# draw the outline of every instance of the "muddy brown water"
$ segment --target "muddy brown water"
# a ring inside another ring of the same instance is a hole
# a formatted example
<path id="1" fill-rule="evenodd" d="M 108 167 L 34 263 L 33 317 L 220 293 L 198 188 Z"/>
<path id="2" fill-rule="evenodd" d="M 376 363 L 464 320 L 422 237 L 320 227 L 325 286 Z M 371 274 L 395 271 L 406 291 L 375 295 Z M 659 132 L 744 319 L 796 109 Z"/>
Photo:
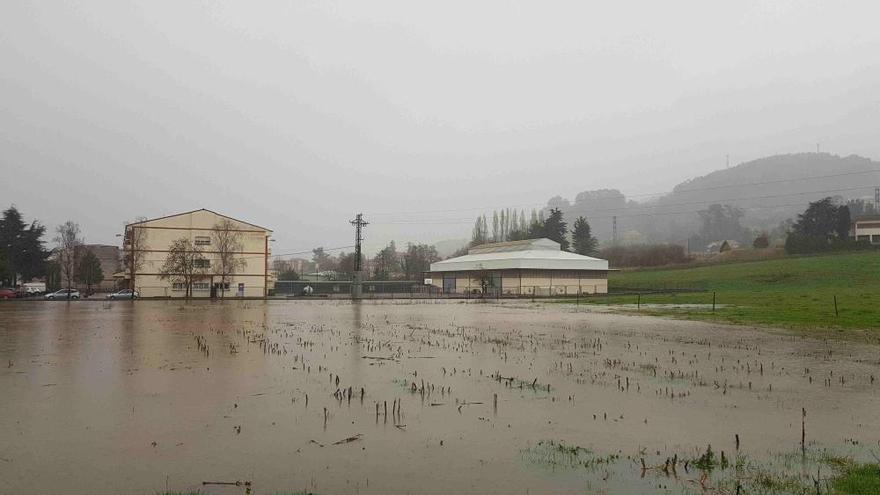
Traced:
<path id="1" fill-rule="evenodd" d="M 709 444 L 732 455 L 738 433 L 741 452 L 757 460 L 800 448 L 802 407 L 807 409 L 806 442 L 861 457 L 880 446 L 880 372 L 878 346 L 857 341 L 827 341 L 760 329 L 581 311 L 557 305 L 525 304 L 241 301 L 180 303 L 147 301 L 110 303 L 0 303 L 0 493 L 151 493 L 197 489 L 205 493 L 246 493 L 243 487 L 202 485 L 202 481 L 250 481 L 253 493 L 308 491 L 319 493 L 681 493 L 693 486 L 652 474 L 639 477 L 638 457 L 653 465 L 674 454 L 698 454 Z M 588 449 L 598 457 L 620 454 L 615 466 L 567 469 L 540 448 L 550 440 Z"/>

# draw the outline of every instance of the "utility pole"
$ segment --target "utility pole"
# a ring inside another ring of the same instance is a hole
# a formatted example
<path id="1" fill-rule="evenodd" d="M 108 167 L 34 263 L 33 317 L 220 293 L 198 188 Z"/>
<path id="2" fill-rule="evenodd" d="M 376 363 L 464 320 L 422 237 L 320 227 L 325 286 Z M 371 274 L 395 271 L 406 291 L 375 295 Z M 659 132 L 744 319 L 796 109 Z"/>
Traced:
<path id="1" fill-rule="evenodd" d="M 612 238 L 613 244 L 617 245 L 617 217 L 615 214 L 612 219 Z"/>
<path id="2" fill-rule="evenodd" d="M 874 206 L 874 213 L 876 214 L 880 213 L 880 187 L 876 187 L 875 189 Z"/>
<path id="3" fill-rule="evenodd" d="M 362 228 L 369 224 L 365 220 L 364 222 L 362 213 L 358 213 L 355 219 L 349 222 L 356 228 L 356 234 L 354 260 L 354 279 L 352 282 L 352 288 L 351 292 L 352 298 L 356 300 L 361 298 L 362 288 L 361 283 L 362 285 Z"/>

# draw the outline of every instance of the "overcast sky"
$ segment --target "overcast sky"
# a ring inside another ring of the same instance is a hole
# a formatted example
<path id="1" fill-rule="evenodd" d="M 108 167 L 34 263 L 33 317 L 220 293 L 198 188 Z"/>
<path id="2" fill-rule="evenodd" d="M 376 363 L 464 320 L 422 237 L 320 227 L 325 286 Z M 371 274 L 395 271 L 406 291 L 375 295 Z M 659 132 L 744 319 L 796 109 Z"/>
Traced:
<path id="1" fill-rule="evenodd" d="M 124 222 L 137 216 L 155 217 L 204 207 L 275 230 L 275 253 L 352 244 L 353 230 L 347 221 L 361 210 L 372 223 L 366 230 L 368 254 L 393 237 L 400 243 L 469 236 L 473 216 L 483 207 L 540 205 L 556 193 L 572 199 L 581 190 L 611 187 L 632 195 L 664 191 L 681 181 L 723 167 L 728 153 L 734 163 L 773 154 L 816 150 L 880 158 L 880 8 L 876 1 L 738 1 L 554 2 L 474 1 L 228 2 L 91 0 L 82 2 L 4 1 L 0 12 L 0 206 L 13 205 L 52 228 L 68 218 L 78 222 L 89 242 L 113 243 Z"/>

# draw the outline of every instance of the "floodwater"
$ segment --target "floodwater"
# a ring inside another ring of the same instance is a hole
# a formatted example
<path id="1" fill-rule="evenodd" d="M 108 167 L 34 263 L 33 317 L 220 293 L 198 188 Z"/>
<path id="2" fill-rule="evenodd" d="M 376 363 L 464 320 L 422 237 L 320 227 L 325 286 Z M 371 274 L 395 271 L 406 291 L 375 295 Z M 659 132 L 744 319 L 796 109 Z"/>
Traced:
<path id="1" fill-rule="evenodd" d="M 168 490 L 200 490 L 205 494 L 309 492 L 319 493 L 687 493 L 700 487 L 692 470 L 671 478 L 652 468 L 642 477 L 641 458 L 651 467 L 674 455 L 697 457 L 708 445 L 732 457 L 740 437 L 739 453 L 757 461 L 800 449 L 804 408 L 806 445 L 861 457 L 880 444 L 880 364 L 877 343 L 812 339 L 777 331 L 591 312 L 561 305 L 455 302 L 234 301 L 220 302 L 125 301 L 112 303 L 80 301 L 68 303 L 14 302 L 0 305 L 0 493 L 156 493 Z M 203 485 L 204 481 L 249 482 L 251 486 Z M 573 460 L 555 446 L 577 447 Z"/>

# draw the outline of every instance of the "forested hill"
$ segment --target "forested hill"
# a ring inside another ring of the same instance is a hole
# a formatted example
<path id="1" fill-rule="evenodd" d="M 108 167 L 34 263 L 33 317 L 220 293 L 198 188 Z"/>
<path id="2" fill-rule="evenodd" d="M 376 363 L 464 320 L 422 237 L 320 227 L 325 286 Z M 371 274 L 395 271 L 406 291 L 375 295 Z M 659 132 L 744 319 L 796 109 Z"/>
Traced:
<path id="1" fill-rule="evenodd" d="M 846 198 L 872 195 L 874 186 L 880 186 L 880 163 L 855 155 L 842 157 L 826 153 L 803 153 L 772 156 L 744 163 L 683 182 L 675 187 L 671 193 L 663 197 L 660 202 L 702 201 L 727 202 L 744 206 L 763 205 L 780 205 L 791 202 L 788 195 L 793 197 L 818 194 L 824 196 L 840 195 Z"/>
<path id="2" fill-rule="evenodd" d="M 744 163 L 683 182 L 666 195 L 649 201 L 633 201 L 616 190 L 585 191 L 578 194 L 573 202 L 559 197 L 552 198 L 547 206 L 560 207 L 568 218 L 584 214 L 595 225 L 594 230 L 601 240 L 609 240 L 612 232 L 611 216 L 616 216 L 619 240 L 636 242 L 681 242 L 699 228 L 699 211 L 715 203 L 735 206 L 743 210 L 742 225 L 756 231 L 771 230 L 781 222 L 803 211 L 808 202 L 829 196 L 841 196 L 844 200 L 863 199 L 873 202 L 874 188 L 880 186 L 880 162 L 854 155 L 843 157 L 827 153 L 803 153 L 772 156 Z"/>

